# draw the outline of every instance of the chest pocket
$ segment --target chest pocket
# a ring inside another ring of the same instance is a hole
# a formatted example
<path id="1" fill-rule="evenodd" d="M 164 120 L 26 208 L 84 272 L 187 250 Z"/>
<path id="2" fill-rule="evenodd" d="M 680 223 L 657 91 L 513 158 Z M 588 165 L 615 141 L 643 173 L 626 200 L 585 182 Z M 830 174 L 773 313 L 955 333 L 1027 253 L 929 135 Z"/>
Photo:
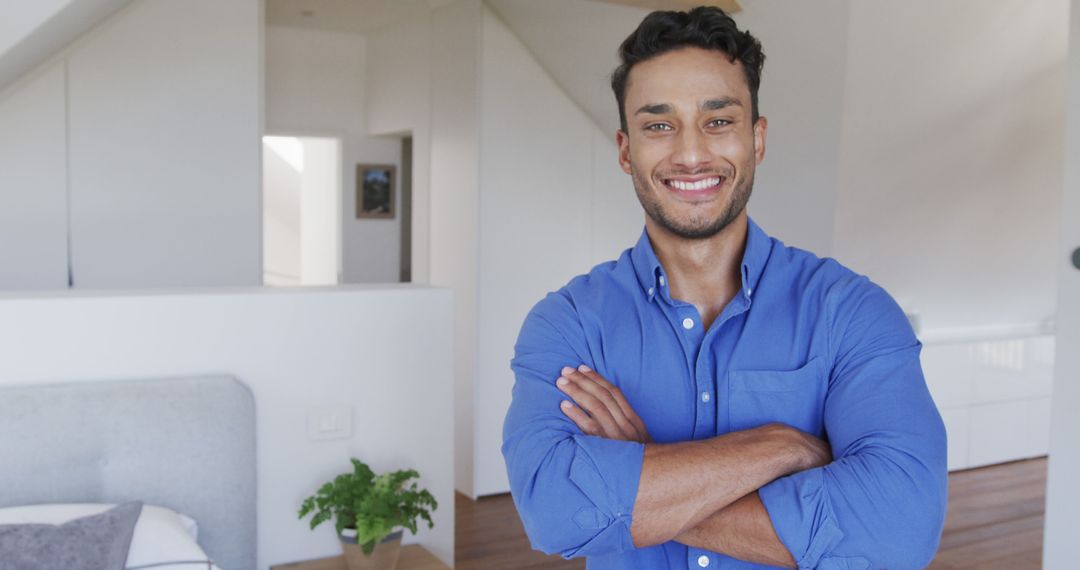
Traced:
<path id="1" fill-rule="evenodd" d="M 820 437 L 824 433 L 823 420 L 823 408 L 828 382 L 824 358 L 820 355 L 812 358 L 803 366 L 794 370 L 734 370 L 729 372 L 729 414 L 732 431 L 741 431 L 774 422 L 780 422 Z"/>

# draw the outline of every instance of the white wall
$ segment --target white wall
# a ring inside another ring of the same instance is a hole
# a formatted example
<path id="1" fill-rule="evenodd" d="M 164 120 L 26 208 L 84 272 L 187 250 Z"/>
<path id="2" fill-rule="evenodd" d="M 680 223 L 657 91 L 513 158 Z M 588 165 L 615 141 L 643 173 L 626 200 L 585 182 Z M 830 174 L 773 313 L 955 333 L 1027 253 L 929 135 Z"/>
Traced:
<path id="1" fill-rule="evenodd" d="M 340 270 L 340 214 L 341 143 L 340 139 L 325 137 L 264 137 L 263 172 L 263 253 L 264 283 L 269 285 L 336 285 Z"/>
<path id="2" fill-rule="evenodd" d="M 1071 2 L 1069 38 L 1067 109 L 1065 116 L 1065 162 L 1060 227 L 1054 264 L 1057 274 L 1057 342 L 1059 347 L 1070 347 L 1070 350 L 1059 350 L 1055 366 L 1054 395 L 1044 538 L 1043 567 L 1047 570 L 1066 570 L 1075 566 L 1075 546 L 1080 527 L 1080 491 L 1075 484 L 1080 478 L 1080 447 L 1076 444 L 1080 431 L 1080 381 L 1080 352 L 1074 349 L 1080 345 L 1080 273 L 1070 262 L 1071 253 L 1080 246 L 1080 2 Z"/>
<path id="3" fill-rule="evenodd" d="M 341 224 L 343 216 L 341 210 L 341 143 L 338 139 L 303 137 L 298 140 L 302 146 L 304 157 L 300 206 L 300 238 L 302 283 L 306 285 L 337 285 L 340 266 Z"/>
<path id="4" fill-rule="evenodd" d="M 263 168 L 263 262 L 264 283 L 268 285 L 301 285 L 300 217 L 302 185 L 302 176 L 294 155 L 302 152 L 302 147 L 297 139 L 282 137 L 276 142 L 264 143 Z"/>
<path id="5" fill-rule="evenodd" d="M 849 27 L 839 191 L 834 243 L 835 257 L 855 270 L 867 274 L 891 292 L 906 310 L 921 313 L 925 329 L 1036 324 L 1054 315 L 1062 152 L 1063 95 L 1068 5 L 1064 0 L 1031 3 L 1023 0 L 956 0 L 946 3 L 922 0 L 913 2 L 852 2 Z"/>
<path id="6" fill-rule="evenodd" d="M 426 72 L 430 74 L 431 144 L 430 219 L 430 279 L 432 284 L 449 287 L 454 291 L 455 457 L 455 488 L 474 497 L 473 468 L 475 384 L 477 346 L 479 218 L 480 162 L 480 99 L 479 80 L 480 18 L 483 8 L 480 0 L 463 0 L 432 11 L 430 32 L 432 49 Z"/>
<path id="7" fill-rule="evenodd" d="M 365 73 L 365 111 L 369 133 L 373 135 L 409 134 L 413 137 L 412 208 L 412 236 L 411 269 L 413 283 L 430 283 L 431 216 L 430 212 L 431 178 L 431 94 L 430 61 L 432 56 L 430 14 L 426 13 L 422 18 L 411 19 L 404 24 L 367 35 L 367 55 Z"/>
<path id="8" fill-rule="evenodd" d="M 478 347 L 475 392 L 475 496 L 505 492 L 509 489 L 501 451 L 503 418 L 509 405 L 513 376 L 508 367 L 517 334 L 528 310 L 548 292 L 563 286 L 572 276 L 587 272 L 596 262 L 613 259 L 637 241 L 645 221 L 629 178 L 618 166 L 616 147 L 550 77 L 520 41 L 493 12 L 483 10 L 481 66 L 481 136 Z"/>
<path id="9" fill-rule="evenodd" d="M 0 290 L 35 289 L 62 289 L 68 287 L 66 150 L 65 66 L 62 61 L 38 70 L 20 84 L 0 93 L 0 172 Z"/>
<path id="10" fill-rule="evenodd" d="M 837 208 L 842 114 L 845 110 L 844 85 L 848 48 L 848 16 L 851 0 L 818 0 L 813 2 L 745 2 L 743 11 L 734 16 L 738 25 L 754 34 L 762 43 L 766 58 L 759 95 L 759 112 L 769 120 L 765 161 L 757 168 L 753 193 L 747 211 L 770 234 L 790 245 L 809 250 L 822 257 L 833 255 L 833 226 Z"/>
<path id="11" fill-rule="evenodd" d="M 27 249 L 18 265 L 7 265 L 8 270 L 23 277 L 8 286 L 42 288 L 67 287 L 67 278 L 58 279 L 58 267 L 70 264 L 75 288 L 98 288 L 257 284 L 261 282 L 259 156 L 259 3 L 255 0 L 234 1 L 223 8 L 212 0 L 176 3 L 165 0 L 143 0 L 133 3 L 0 93 L 0 119 L 21 136 L 4 136 L 0 194 L 8 211 L 21 212 L 22 222 L 7 226 L 8 237 L 26 239 Z M 7 246 L 0 246 L 5 264 L 14 260 Z M 71 250 L 67 252 L 69 223 Z"/>
<path id="12" fill-rule="evenodd" d="M 68 60 L 69 137 L 72 261 L 75 287 L 91 288 L 256 285 L 261 283 L 260 219 L 259 2 L 255 0 L 222 3 L 211 0 L 178 3 L 167 0 L 142 0 L 121 11 L 69 53 Z"/>
<path id="13" fill-rule="evenodd" d="M 72 4 L 75 0 L 39 0 L 38 2 L 28 3 L 21 3 L 18 7 L 12 2 L 5 3 L 3 13 L 4 17 L 0 21 L 0 54 L 7 52 L 30 36 L 38 28 L 68 5 Z"/>
<path id="14" fill-rule="evenodd" d="M 0 7 L 0 90 L 45 61 L 58 51 L 92 28 L 132 0 L 38 0 L 30 2 L 18 0 L 5 0 Z"/>
<path id="15" fill-rule="evenodd" d="M 451 299 L 447 290 L 402 286 L 393 288 L 365 288 L 270 290 L 219 290 L 212 292 L 143 292 L 41 295 L 30 298 L 0 297 L 0 343 L 7 348 L 0 362 L 0 384 L 29 384 L 216 373 L 232 373 L 252 389 L 256 405 L 258 529 L 258 567 L 341 553 L 334 532 L 325 525 L 313 532 L 296 514 L 302 500 L 335 475 L 350 469 L 348 458 L 356 455 L 378 471 L 415 467 L 439 503 L 433 529 L 404 537 L 406 542 L 419 542 L 448 564 L 454 563 L 454 502 L 452 472 Z M 309 410 L 348 405 L 354 421 L 351 438 L 311 442 L 306 435 Z"/>
<path id="16" fill-rule="evenodd" d="M 400 166 L 400 139 L 369 137 L 364 113 L 365 39 L 358 34 L 269 26 L 266 30 L 266 133 L 276 135 L 317 135 L 343 137 L 342 190 L 342 237 L 343 279 L 345 283 L 395 282 L 399 281 L 400 253 L 400 212 L 392 219 L 356 219 L 356 163 L 382 163 Z M 400 207 L 400 189 L 395 186 L 396 204 Z"/>

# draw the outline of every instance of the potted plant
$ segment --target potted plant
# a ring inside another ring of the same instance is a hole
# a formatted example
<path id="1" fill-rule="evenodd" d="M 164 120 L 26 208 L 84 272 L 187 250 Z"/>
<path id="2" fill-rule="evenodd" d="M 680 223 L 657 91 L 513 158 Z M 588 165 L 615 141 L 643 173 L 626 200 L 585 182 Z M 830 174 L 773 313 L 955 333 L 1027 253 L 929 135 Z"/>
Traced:
<path id="1" fill-rule="evenodd" d="M 416 470 L 400 470 L 376 476 L 369 466 L 357 459 L 352 457 L 353 472 L 341 474 L 325 484 L 312 496 L 305 499 L 299 511 L 300 519 L 314 512 L 310 525 L 312 529 L 332 518 L 342 545 L 345 557 L 350 570 L 392 570 L 396 565 L 404 528 L 416 534 L 418 519 L 424 519 L 432 529 L 431 511 L 437 508 L 437 500 L 425 489 L 418 489 L 414 480 L 420 478 Z"/>

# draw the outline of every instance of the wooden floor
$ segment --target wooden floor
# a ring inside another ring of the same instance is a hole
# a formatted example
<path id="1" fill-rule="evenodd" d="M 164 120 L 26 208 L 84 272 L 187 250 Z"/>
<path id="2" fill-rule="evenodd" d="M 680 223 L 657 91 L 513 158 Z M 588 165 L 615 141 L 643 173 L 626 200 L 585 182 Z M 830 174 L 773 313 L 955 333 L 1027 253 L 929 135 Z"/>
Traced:
<path id="1" fill-rule="evenodd" d="M 1035 459 L 952 473 L 949 478 L 949 507 L 939 552 L 929 569 L 934 570 L 1036 570 L 1041 568 L 1044 504 L 1046 477 L 1046 458 Z M 584 569 L 583 560 L 567 561 L 531 550 L 510 496 L 504 495 L 482 498 L 476 502 L 458 494 L 456 501 L 456 569 L 461 570 L 543 569 Z"/>

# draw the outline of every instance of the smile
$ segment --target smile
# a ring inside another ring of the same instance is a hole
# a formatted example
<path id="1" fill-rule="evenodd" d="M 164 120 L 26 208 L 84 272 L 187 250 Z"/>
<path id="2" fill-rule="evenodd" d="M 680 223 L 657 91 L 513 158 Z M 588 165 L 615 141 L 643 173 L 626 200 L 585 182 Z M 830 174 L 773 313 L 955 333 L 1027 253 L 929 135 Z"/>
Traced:
<path id="1" fill-rule="evenodd" d="M 666 184 L 678 190 L 687 191 L 702 191 L 714 186 L 718 186 L 722 182 L 722 177 L 712 177 L 693 182 L 689 182 L 671 179 L 665 181 Z"/>
<path id="2" fill-rule="evenodd" d="M 696 180 L 663 179 L 664 185 L 678 195 L 688 198 L 703 198 L 718 191 L 726 178 L 722 176 L 714 176 Z"/>

